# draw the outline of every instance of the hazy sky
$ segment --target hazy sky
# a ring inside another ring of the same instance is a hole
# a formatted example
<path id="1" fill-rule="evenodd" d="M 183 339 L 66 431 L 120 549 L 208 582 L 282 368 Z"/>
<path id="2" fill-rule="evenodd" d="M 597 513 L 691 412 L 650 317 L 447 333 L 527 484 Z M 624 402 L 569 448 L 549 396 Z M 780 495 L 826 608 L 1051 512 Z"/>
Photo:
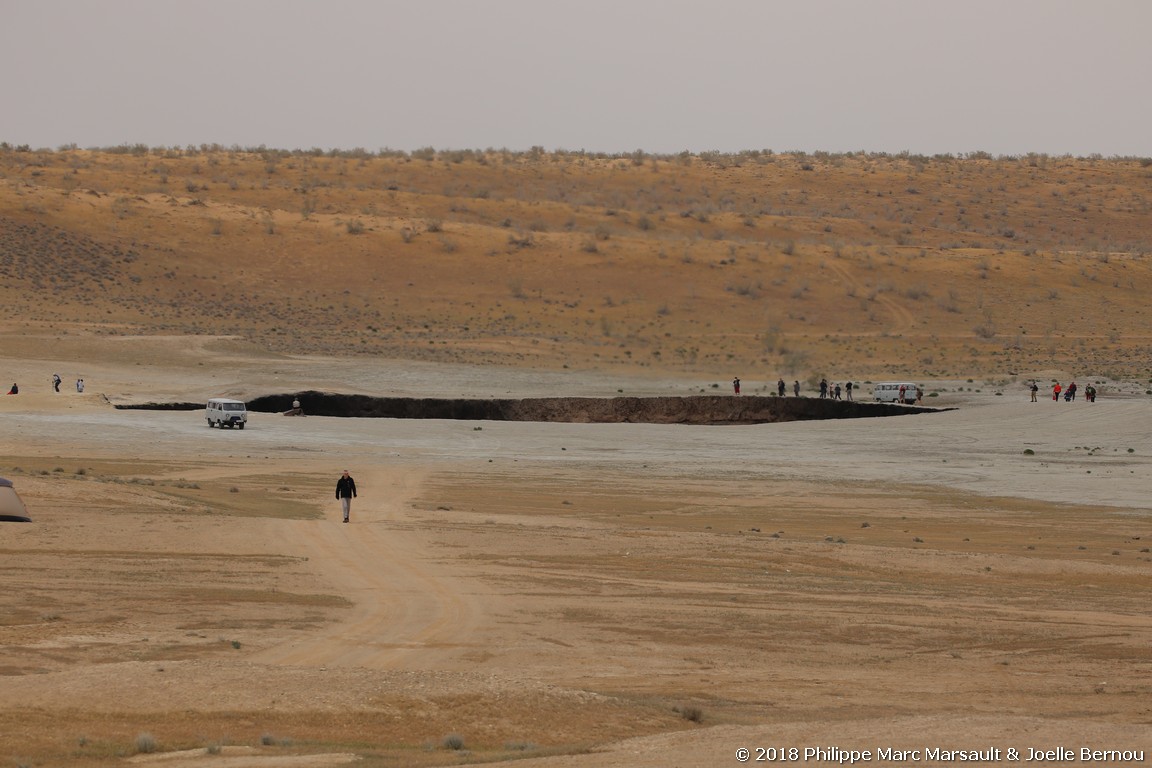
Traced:
<path id="1" fill-rule="evenodd" d="M 0 0 L 0 141 L 38 147 L 215 144 L 283 148 L 544 148 L 614 152 L 736 151 L 746 149 L 1020 154 L 1028 152 L 1152 156 L 1152 1 L 1135 0 L 419 0 Z"/>

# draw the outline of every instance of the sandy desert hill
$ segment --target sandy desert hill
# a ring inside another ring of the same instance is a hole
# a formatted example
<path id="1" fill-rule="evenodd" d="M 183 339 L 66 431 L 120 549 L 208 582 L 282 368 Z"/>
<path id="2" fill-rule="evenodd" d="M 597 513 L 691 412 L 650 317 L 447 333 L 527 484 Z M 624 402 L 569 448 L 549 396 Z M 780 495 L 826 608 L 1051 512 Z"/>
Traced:
<path id="1" fill-rule="evenodd" d="M 1152 289 L 1152 163 L 1142 158 L 1111 158 L 789 154 L 603 156 L 557 151 L 296 152 L 215 147 L 33 150 L 4 144 L 0 152 L 0 270 L 8 303 L 4 321 L 44 333 L 229 334 L 271 351 L 592 370 L 644 370 L 775 381 L 775 377 L 941 377 L 1061 375 L 1145 379 L 1150 334 L 1144 296 Z"/>

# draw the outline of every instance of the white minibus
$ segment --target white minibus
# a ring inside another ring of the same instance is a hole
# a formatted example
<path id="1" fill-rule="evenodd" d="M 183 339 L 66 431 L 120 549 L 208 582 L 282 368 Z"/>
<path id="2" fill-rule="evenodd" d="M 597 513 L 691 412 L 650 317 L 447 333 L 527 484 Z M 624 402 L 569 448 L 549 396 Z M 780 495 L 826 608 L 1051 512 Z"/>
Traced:
<path id="1" fill-rule="evenodd" d="M 902 386 L 904 389 L 903 403 L 914 403 L 916 399 L 917 384 L 910 382 L 880 382 L 875 385 L 874 390 L 874 399 L 879 402 L 901 402 L 901 396 L 900 391 Z"/>
<path id="2" fill-rule="evenodd" d="M 247 418 L 246 404 L 239 400 L 220 398 L 208 399 L 206 407 L 206 417 L 209 427 L 221 428 L 225 426 L 231 428 L 235 426 L 244 430 Z"/>

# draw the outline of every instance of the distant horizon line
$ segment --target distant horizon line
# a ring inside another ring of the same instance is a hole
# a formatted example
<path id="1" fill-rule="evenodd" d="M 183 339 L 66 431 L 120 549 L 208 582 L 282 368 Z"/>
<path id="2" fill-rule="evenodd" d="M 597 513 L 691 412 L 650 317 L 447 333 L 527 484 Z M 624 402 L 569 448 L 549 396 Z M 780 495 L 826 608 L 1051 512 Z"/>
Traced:
<path id="1" fill-rule="evenodd" d="M 550 150 L 539 144 L 526 149 L 512 149 L 507 147 L 465 148 L 425 146 L 413 149 L 394 148 L 386 146 L 373 150 L 362 147 L 341 148 L 303 147 L 290 148 L 234 144 L 228 145 L 212 142 L 196 144 L 149 145 L 141 142 L 127 142 L 116 145 L 96 145 L 82 147 L 73 142 L 51 147 L 34 147 L 30 144 L 0 141 L 0 152 L 60 152 L 81 151 L 139 155 L 166 152 L 196 153 L 225 152 L 290 156 L 403 157 L 432 160 L 446 154 L 451 159 L 489 155 L 566 156 L 616 160 L 672 160 L 688 158 L 750 158 L 779 156 L 822 159 L 853 158 L 886 158 L 932 160 L 999 160 L 1042 159 L 1134 161 L 1147 161 L 1144 165 L 1152 165 L 1152 156 L 1133 154 L 1105 154 L 1097 152 L 1081 155 L 1068 152 L 1058 153 L 1031 151 L 1020 153 L 995 154 L 984 150 L 926 153 L 907 150 L 889 151 L 860 149 L 844 151 L 791 149 L 689 150 L 658 152 L 641 149 L 614 152 L 557 147 Z"/>

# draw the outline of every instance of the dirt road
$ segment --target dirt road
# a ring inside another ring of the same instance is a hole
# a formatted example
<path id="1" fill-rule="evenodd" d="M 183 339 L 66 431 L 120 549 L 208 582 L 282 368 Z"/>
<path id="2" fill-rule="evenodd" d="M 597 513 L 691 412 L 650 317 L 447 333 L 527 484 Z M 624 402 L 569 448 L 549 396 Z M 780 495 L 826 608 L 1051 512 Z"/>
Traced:
<path id="1" fill-rule="evenodd" d="M 405 517 L 407 506 L 420 492 L 423 472 L 411 470 L 374 470 L 355 473 L 360 496 L 353 500 L 350 524 L 343 525 L 334 499 L 316 500 L 331 512 L 324 520 L 282 522 L 274 527 L 278 536 L 277 548 L 309 559 L 317 568 L 324 581 L 355 604 L 347 617 L 307 637 L 255 654 L 253 662 L 285 665 L 340 666 L 382 669 L 413 669 L 452 666 L 452 650 L 474 644 L 477 627 L 485 618 L 484 605 L 476 593 L 409 533 Z"/>

